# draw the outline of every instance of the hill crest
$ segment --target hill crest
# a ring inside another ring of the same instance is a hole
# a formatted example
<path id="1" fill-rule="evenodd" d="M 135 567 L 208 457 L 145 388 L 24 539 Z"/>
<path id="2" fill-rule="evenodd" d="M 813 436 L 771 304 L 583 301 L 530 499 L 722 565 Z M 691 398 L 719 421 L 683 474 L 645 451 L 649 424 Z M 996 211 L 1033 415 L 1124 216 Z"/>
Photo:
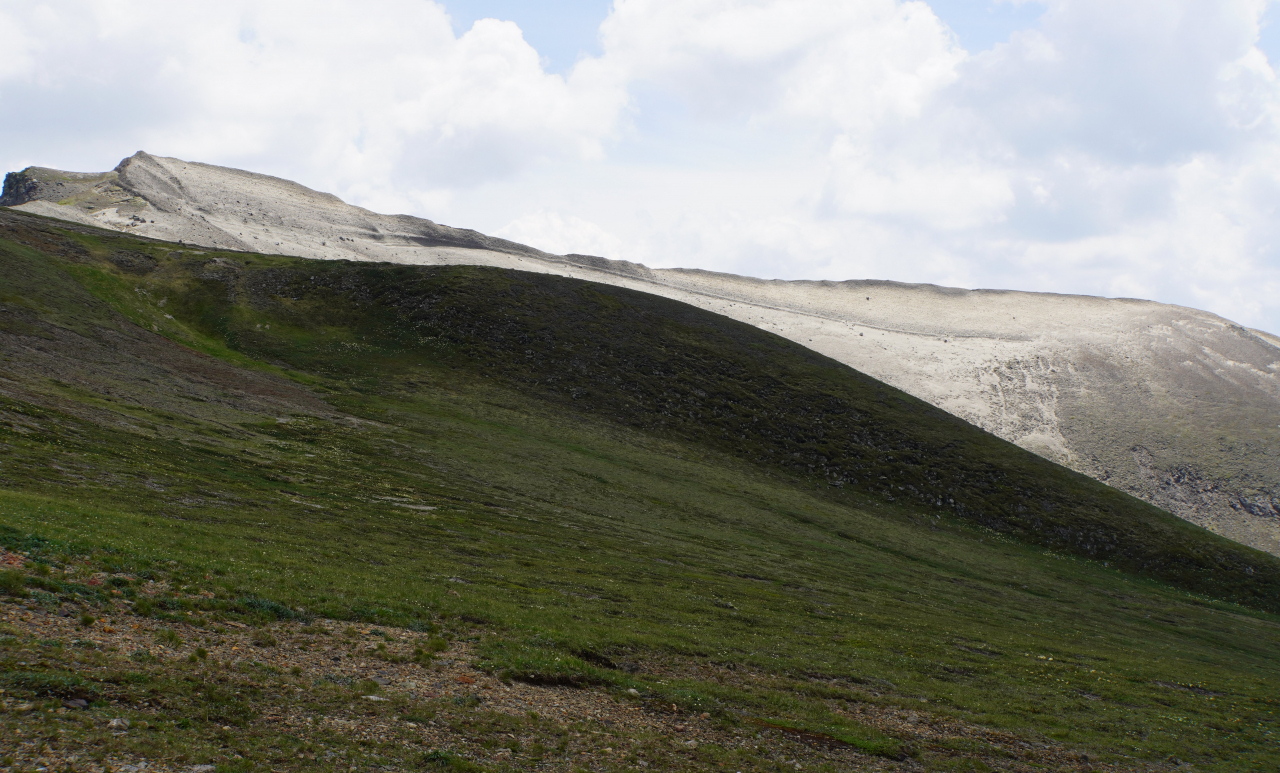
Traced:
<path id="1" fill-rule="evenodd" d="M 692 269 L 658 269 L 593 256 L 553 255 L 523 245 L 405 215 L 379 215 L 281 178 L 137 153 L 108 174 L 74 174 L 34 168 L 7 177 L 3 202 L 18 209 L 144 236 L 209 247 L 324 259 L 369 260 L 418 265 L 482 265 L 554 274 L 611 284 L 679 300 L 776 333 L 873 376 L 1017 444 L 1243 543 L 1280 555 L 1280 339 L 1202 311 L 1148 301 L 998 290 L 969 290 L 871 280 L 837 282 L 764 280 Z"/>

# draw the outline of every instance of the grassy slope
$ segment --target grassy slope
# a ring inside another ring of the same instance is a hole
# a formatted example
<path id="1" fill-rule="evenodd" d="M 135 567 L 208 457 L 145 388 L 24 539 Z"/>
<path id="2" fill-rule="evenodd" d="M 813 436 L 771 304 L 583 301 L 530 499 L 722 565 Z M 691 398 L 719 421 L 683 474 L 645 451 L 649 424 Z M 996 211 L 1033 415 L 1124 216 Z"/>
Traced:
<path id="1" fill-rule="evenodd" d="M 1249 597 L 1248 582 L 1222 582 L 1196 569 L 1198 555 L 1251 564 L 1271 583 L 1267 559 L 1208 538 L 1144 506 L 1038 460 L 779 339 L 665 302 L 583 283 L 471 269 L 394 269 L 235 255 L 218 264 L 207 255 L 36 225 L 10 228 L 4 242 L 6 362 L 0 519 L 20 531 L 112 549 L 120 562 L 179 561 L 183 578 L 216 571 L 222 584 L 335 616 L 399 622 L 463 615 L 493 626 L 483 647 L 494 668 L 530 678 L 633 684 L 696 707 L 790 722 L 893 750 L 896 742 L 856 723 L 841 706 L 863 701 L 934 709 L 977 723 L 1048 735 L 1097 753 L 1264 767 L 1275 764 L 1272 688 L 1278 629 L 1273 616 L 1206 600 L 1062 552 L 1106 549 L 1105 557 L 1212 591 Z M 128 354 L 159 343 L 138 324 L 217 359 L 170 346 L 166 373 L 140 373 Z M 1035 537 L 1029 518 L 1063 518 L 1049 553 L 968 520 Z M 748 432 L 753 398 L 772 405 L 768 432 Z M 1107 519 L 1126 524 L 1109 540 L 1079 541 Z M 289 375 L 329 401 L 328 408 L 274 373 Z M 1155 533 L 1155 558 L 1132 541 Z M 230 383 L 223 363 L 250 368 Z M 1018 517 L 1018 499 L 1042 510 Z"/>

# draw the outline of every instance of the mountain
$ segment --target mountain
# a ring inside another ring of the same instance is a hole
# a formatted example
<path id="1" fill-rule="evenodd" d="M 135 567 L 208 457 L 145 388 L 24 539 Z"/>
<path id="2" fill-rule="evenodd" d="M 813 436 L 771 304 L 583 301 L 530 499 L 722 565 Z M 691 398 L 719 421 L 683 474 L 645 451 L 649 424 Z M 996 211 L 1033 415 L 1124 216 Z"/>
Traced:
<path id="1" fill-rule="evenodd" d="M 1008 440 L 1246 545 L 1280 555 L 1280 339 L 1203 311 L 1147 301 L 991 290 L 967 290 L 881 281 L 824 282 L 763 280 L 695 270 L 659 269 L 583 255 L 556 256 L 514 243 L 408 216 L 381 216 L 276 177 L 137 153 L 106 174 L 77 174 L 33 167 L 7 176 L 0 205 L 146 237 L 208 247 L 324 259 L 370 260 L 417 265 L 481 265 L 547 273 L 611 284 L 688 303 L 783 336 L 920 398 Z"/>
<path id="2" fill-rule="evenodd" d="M 773 333 L 681 302 L 612 285 L 504 268 L 313 260 L 174 244 L 5 209 L 0 214 L 0 568 L 0 751 L 6 765 L 256 769 L 623 769 L 776 771 L 782 769 L 1168 771 L 1274 769 L 1280 560 L 1222 538 L 989 434 L 931 405 Z"/>

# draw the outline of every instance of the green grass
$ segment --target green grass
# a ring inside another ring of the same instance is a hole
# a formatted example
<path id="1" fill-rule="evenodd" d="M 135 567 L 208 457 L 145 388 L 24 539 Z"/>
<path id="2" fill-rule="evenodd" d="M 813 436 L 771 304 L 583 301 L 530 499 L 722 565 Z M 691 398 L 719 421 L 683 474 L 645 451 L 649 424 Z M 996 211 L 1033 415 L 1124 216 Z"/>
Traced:
<path id="1" fill-rule="evenodd" d="M 949 759 L 858 720 L 860 704 L 931 713 L 1064 744 L 1111 761 L 1182 759 L 1207 770 L 1275 769 L 1277 625 L 1275 559 L 1227 542 L 980 432 L 934 409 L 773 336 L 669 302 L 568 280 L 478 269 L 433 269 L 318 263 L 275 257 L 202 254 L 8 216 L 0 258 L 21 305 L 6 301 L 0 325 L 8 374 L 0 393 L 0 539 L 62 560 L 71 555 L 216 591 L 208 605 L 246 616 L 316 615 L 402 626 L 465 620 L 487 631 L 479 646 L 486 668 L 512 678 L 627 690 L 733 721 L 796 728 L 890 756 L 913 754 L 942 770 Z M 109 259 L 122 250 L 153 256 L 156 269 L 132 274 Z"/>

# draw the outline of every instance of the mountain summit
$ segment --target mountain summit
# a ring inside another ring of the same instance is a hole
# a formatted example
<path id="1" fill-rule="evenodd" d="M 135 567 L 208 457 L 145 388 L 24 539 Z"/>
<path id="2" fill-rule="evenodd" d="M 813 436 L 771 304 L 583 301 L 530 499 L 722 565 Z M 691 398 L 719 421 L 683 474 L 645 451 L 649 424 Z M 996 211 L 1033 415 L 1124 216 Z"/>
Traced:
<path id="1" fill-rule="evenodd" d="M 323 259 L 345 259 L 421 265 L 463 264 L 501 267 L 587 279 L 676 299 L 774 332 L 888 383 L 1047 458 L 1121 489 L 1234 540 L 1280 555 L 1280 339 L 1203 311 L 1148 301 L 994 290 L 970 290 L 869 280 L 837 282 L 764 280 L 697 270 L 659 269 L 583 255 L 558 256 L 508 241 L 410 216 L 380 215 L 280 178 L 138 152 L 108 173 L 81 174 L 34 167 L 7 175 L 0 205 L 141 236 L 205 247 Z"/>

